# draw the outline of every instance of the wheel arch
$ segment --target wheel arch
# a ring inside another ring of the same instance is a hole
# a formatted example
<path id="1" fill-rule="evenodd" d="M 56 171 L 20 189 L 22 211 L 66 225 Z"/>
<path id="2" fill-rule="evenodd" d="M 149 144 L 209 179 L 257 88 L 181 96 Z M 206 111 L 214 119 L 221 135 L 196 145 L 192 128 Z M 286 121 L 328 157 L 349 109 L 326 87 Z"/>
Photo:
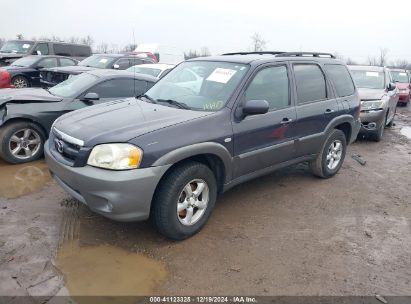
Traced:
<path id="1" fill-rule="evenodd" d="M 18 117 L 9 117 L 5 120 L 4 120 L 0 126 L 0 128 L 4 127 L 10 124 L 20 122 L 29 122 L 36 125 L 44 134 L 47 137 L 44 139 L 47 139 L 49 132 L 42 126 L 40 122 L 36 121 L 36 120 L 29 116 L 20 116 Z"/>
<path id="2" fill-rule="evenodd" d="M 326 128 L 326 134 L 329 134 L 333 129 L 337 129 L 341 130 L 344 134 L 346 138 L 347 143 L 350 143 L 352 139 L 353 132 L 354 126 L 355 125 L 354 118 L 350 115 L 345 115 L 339 116 L 331 120 L 331 121 Z"/>

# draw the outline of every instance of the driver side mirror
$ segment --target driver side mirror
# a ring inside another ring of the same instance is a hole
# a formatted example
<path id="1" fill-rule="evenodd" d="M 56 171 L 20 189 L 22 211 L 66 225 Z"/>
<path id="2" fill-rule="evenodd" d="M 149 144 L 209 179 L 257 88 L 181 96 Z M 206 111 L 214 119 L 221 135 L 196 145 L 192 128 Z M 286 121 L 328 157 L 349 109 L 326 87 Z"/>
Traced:
<path id="1" fill-rule="evenodd" d="M 241 109 L 242 113 L 240 113 L 241 119 L 243 119 L 247 116 L 263 114 L 267 113 L 269 109 L 269 105 L 267 101 L 265 100 L 248 100 Z"/>
<path id="2" fill-rule="evenodd" d="M 88 102 L 98 100 L 100 99 L 98 94 L 93 92 L 90 92 L 88 93 L 81 98 L 82 101 L 84 101 Z"/>
<path id="3" fill-rule="evenodd" d="M 387 89 L 388 91 L 392 91 L 396 89 L 396 84 L 391 82 L 391 83 L 388 84 Z"/>

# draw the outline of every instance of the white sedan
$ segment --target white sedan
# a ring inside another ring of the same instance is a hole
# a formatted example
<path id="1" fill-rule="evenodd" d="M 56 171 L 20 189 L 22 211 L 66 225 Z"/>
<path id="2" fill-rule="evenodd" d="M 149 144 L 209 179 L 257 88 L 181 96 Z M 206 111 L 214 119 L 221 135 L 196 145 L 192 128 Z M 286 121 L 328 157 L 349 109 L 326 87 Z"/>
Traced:
<path id="1" fill-rule="evenodd" d="M 139 65 L 136 65 L 129 68 L 126 70 L 135 73 L 137 73 L 149 75 L 155 77 L 159 79 L 166 74 L 172 69 L 176 66 L 175 65 L 167 64 L 143 64 Z"/>

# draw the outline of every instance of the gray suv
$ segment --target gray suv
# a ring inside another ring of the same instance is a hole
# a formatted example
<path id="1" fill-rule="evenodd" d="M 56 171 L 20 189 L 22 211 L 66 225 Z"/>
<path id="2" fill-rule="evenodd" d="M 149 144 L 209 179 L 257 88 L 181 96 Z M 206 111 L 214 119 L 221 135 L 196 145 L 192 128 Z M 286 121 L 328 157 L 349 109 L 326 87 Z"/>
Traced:
<path id="1" fill-rule="evenodd" d="M 360 112 L 361 126 L 360 133 L 371 135 L 374 140 L 378 142 L 382 139 L 385 126 L 393 126 L 397 105 L 399 98 L 399 91 L 388 68 L 375 66 L 350 66 L 351 73 L 358 89 L 361 101 L 361 114 Z"/>
<path id="2" fill-rule="evenodd" d="M 45 145 L 45 154 L 51 173 L 64 190 L 102 216 L 121 221 L 140 221 L 150 218 L 159 232 L 170 238 L 180 240 L 192 236 L 205 225 L 213 209 L 218 194 L 246 181 L 295 163 L 308 162 L 314 175 L 327 179 L 338 172 L 344 160 L 347 144 L 354 141 L 360 128 L 359 113 L 359 96 L 347 67 L 330 54 L 264 52 L 260 53 L 234 53 L 220 56 L 194 59 L 181 63 L 157 83 L 144 95 L 95 106 L 69 113 L 59 118 L 52 127 L 49 140 Z"/>

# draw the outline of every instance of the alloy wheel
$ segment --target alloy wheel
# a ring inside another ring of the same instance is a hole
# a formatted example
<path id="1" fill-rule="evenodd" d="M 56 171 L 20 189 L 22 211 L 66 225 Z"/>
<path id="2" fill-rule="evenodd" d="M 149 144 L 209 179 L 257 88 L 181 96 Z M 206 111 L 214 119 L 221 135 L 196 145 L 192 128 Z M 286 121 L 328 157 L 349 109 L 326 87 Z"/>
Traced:
<path id="1" fill-rule="evenodd" d="M 334 140 L 331 144 L 328 149 L 327 156 L 326 161 L 327 159 L 327 165 L 328 169 L 333 170 L 338 166 L 341 160 L 342 155 L 343 151 L 343 145 L 341 141 L 339 140 Z"/>
<path id="2" fill-rule="evenodd" d="M 11 154 L 16 158 L 22 160 L 28 159 L 36 155 L 39 151 L 41 147 L 42 141 L 39 133 L 35 130 L 28 128 L 17 130 L 10 138 L 8 147 Z"/>
<path id="3" fill-rule="evenodd" d="M 188 226 L 193 225 L 201 219 L 205 212 L 209 201 L 209 196 L 210 192 L 209 188 L 207 184 L 204 180 L 198 179 L 194 179 L 185 186 L 180 194 L 177 204 L 177 215 L 179 220 L 181 224 Z"/>

